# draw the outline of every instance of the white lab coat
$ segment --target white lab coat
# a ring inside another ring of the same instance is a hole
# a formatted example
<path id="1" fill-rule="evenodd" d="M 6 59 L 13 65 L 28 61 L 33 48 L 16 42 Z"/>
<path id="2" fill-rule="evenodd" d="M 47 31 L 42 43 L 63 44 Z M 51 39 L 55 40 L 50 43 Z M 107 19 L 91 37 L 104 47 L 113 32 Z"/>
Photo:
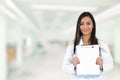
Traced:
<path id="1" fill-rule="evenodd" d="M 101 50 L 101 54 L 103 61 L 103 71 L 100 73 L 103 74 L 109 71 L 113 68 L 113 61 L 112 57 L 110 53 L 110 51 L 107 45 L 104 41 L 100 40 L 98 40 L 98 43 L 101 49 L 99 50 Z M 74 71 L 74 67 L 72 63 L 72 59 L 74 56 L 73 47 L 74 49 L 74 44 L 71 42 L 68 46 L 64 57 L 63 64 L 63 70 L 67 73 L 69 73 L 75 75 L 76 72 Z M 76 80 L 100 80 L 101 75 L 99 78 L 90 78 L 92 79 L 88 78 L 77 78 L 76 76 Z M 79 45 L 83 45 L 82 39 L 81 38 L 80 43 Z"/>

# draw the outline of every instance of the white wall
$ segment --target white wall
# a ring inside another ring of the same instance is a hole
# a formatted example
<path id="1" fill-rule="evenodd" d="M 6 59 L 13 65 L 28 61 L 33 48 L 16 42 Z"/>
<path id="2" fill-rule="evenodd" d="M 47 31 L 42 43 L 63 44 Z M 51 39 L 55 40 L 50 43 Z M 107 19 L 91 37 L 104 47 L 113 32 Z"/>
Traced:
<path id="1" fill-rule="evenodd" d="M 7 57 L 6 54 L 6 31 L 5 18 L 4 16 L 2 7 L 0 5 L 0 80 L 6 80 L 7 76 L 7 70 L 6 57 Z"/>

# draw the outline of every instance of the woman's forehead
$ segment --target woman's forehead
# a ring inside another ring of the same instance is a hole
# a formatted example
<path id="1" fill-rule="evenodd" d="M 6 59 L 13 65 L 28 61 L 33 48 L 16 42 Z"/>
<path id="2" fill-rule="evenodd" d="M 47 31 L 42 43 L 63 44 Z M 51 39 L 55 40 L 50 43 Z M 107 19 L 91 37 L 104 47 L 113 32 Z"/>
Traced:
<path id="1" fill-rule="evenodd" d="M 92 22 L 92 19 L 90 17 L 86 16 L 87 17 L 83 17 L 81 20 L 81 22 L 85 21 L 90 22 Z"/>

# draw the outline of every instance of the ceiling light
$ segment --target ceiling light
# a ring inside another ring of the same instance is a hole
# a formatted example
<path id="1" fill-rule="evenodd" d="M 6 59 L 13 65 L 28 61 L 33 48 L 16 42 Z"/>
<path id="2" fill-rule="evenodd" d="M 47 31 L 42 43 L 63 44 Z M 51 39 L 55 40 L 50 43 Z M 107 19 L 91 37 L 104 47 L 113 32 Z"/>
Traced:
<path id="1" fill-rule="evenodd" d="M 77 6 L 63 5 L 45 5 L 41 4 L 43 5 L 39 4 L 33 4 L 32 7 L 33 10 L 59 10 L 72 11 L 97 11 L 97 8 L 94 6 Z"/>

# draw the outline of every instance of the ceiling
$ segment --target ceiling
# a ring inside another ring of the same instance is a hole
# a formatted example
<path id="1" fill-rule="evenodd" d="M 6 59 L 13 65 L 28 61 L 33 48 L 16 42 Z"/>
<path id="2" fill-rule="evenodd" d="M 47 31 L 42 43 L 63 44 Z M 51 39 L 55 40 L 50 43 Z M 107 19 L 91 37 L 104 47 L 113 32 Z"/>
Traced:
<path id="1" fill-rule="evenodd" d="M 93 14 L 95 18 L 98 23 L 103 22 L 107 19 L 108 20 L 111 18 L 115 17 L 115 16 L 120 14 L 120 1 L 118 0 L 5 0 L 6 8 L 10 12 L 15 15 L 12 15 L 8 14 L 7 16 L 12 18 L 13 19 L 17 20 L 21 22 L 29 22 L 33 27 L 35 29 L 41 34 L 41 33 L 45 35 L 43 36 L 47 38 L 45 39 L 53 39 L 57 38 L 59 39 L 63 39 L 63 36 L 67 36 L 65 37 L 68 38 L 68 39 L 75 34 L 71 33 L 74 32 L 75 27 L 77 19 L 81 12 L 85 11 L 89 11 Z M 52 36 L 49 37 L 47 36 L 51 34 Z M 113 14 L 110 14 L 111 13 Z"/>

